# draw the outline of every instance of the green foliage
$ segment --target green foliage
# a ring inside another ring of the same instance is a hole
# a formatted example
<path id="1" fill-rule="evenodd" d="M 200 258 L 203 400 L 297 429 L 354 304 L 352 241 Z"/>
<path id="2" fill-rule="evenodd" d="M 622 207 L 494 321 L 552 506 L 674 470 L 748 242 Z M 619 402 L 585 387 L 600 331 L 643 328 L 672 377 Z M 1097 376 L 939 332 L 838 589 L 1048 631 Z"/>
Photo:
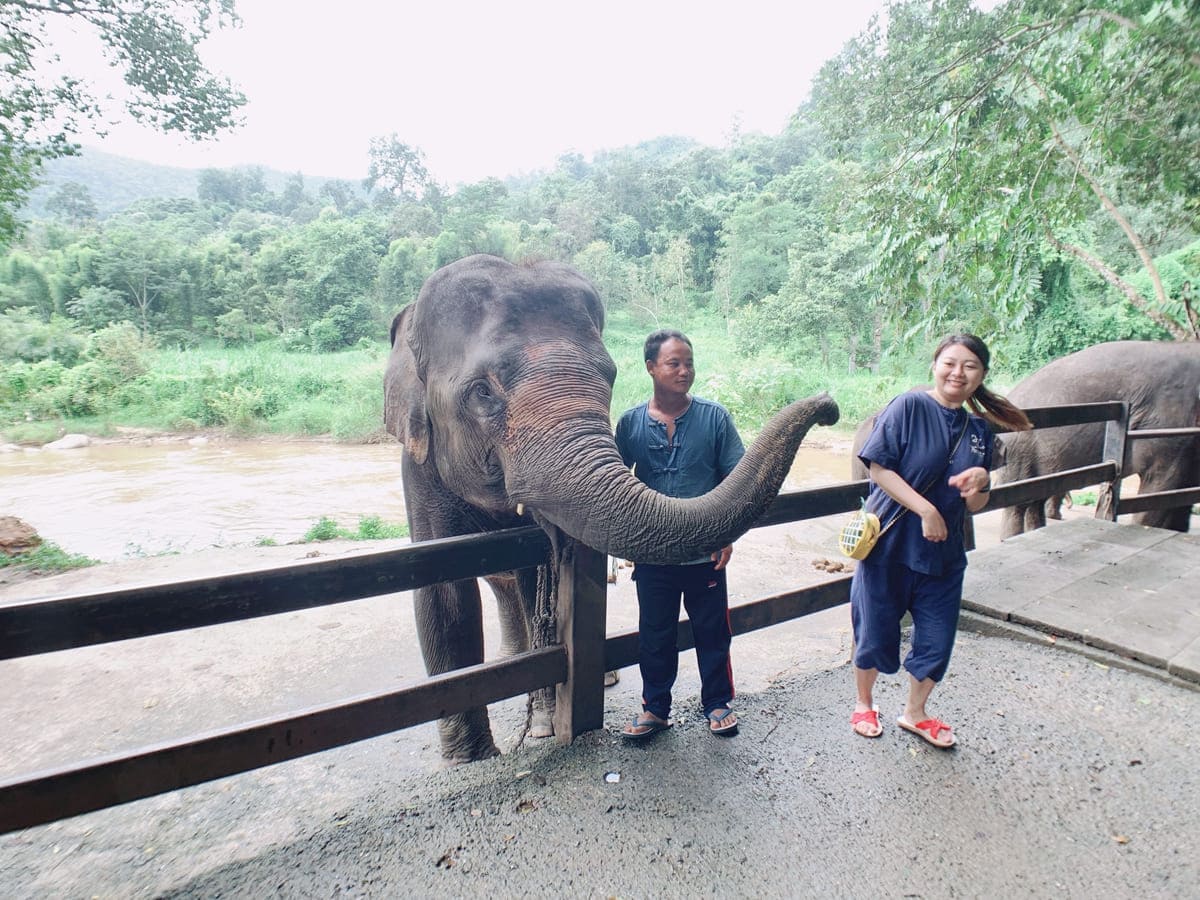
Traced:
<path id="1" fill-rule="evenodd" d="M 47 212 L 64 219 L 76 226 L 95 220 L 98 216 L 98 210 L 89 190 L 86 186 L 77 182 L 65 182 L 46 203 Z"/>
<path id="2" fill-rule="evenodd" d="M 334 520 L 322 516 L 305 534 L 301 539 L 301 543 L 318 542 L 338 539 L 351 540 L 378 540 L 408 537 L 409 531 L 407 524 L 387 523 L 375 515 L 360 518 L 356 531 L 340 527 Z"/>
<path id="3" fill-rule="evenodd" d="M 52 542 L 42 542 L 30 550 L 12 555 L 0 553 L 0 569 L 25 570 L 38 575 L 56 574 L 62 572 L 98 564 L 97 560 L 81 555 L 69 553 Z"/>
<path id="4" fill-rule="evenodd" d="M 85 329 L 98 329 L 117 322 L 129 321 L 132 311 L 123 294 L 106 286 L 98 285 L 84 287 L 76 298 L 67 303 L 67 313 Z"/>
<path id="5" fill-rule="evenodd" d="M 0 314 L 0 359 L 33 362 L 45 359 L 52 359 L 64 365 L 73 365 L 82 354 L 86 345 L 86 337 L 78 331 L 70 320 L 60 317 L 53 317 L 47 322 L 38 321 L 27 309 L 13 309 Z"/>
<path id="6" fill-rule="evenodd" d="M 336 304 L 328 309 L 323 317 L 309 325 L 308 331 L 313 351 L 318 352 L 332 352 L 352 346 L 362 339 L 378 338 L 384 331 L 376 306 L 364 297 L 357 297 L 344 304 Z"/>
<path id="7" fill-rule="evenodd" d="M 386 137 L 375 137 L 370 140 L 368 173 L 363 185 L 370 191 L 375 191 L 377 199 L 389 204 L 399 201 L 416 199 L 429 181 L 429 175 L 424 163 L 424 154 L 420 149 L 401 142 L 397 134 L 393 133 Z"/>
<path id="8" fill-rule="evenodd" d="M 893 288 L 890 314 L 929 333 L 944 331 L 949 318 L 971 303 L 991 333 L 1019 329 L 1029 316 L 1044 261 L 1062 252 L 1121 287 L 1127 300 L 1177 338 L 1197 334 L 1196 324 L 1168 314 L 1165 297 L 1136 292 L 1121 275 L 1135 260 L 1150 269 L 1153 248 L 1133 226 L 1132 210 L 1150 203 L 1184 229 L 1195 229 L 1200 163 L 1195 147 L 1200 128 L 1200 34 L 1190 0 L 1117 0 L 1100 9 L 1082 2 L 1013 0 L 985 13 L 969 0 L 901 3 L 889 7 L 886 31 L 876 23 L 824 67 L 814 86 L 814 112 L 841 157 L 864 162 L 872 174 L 851 210 L 878 238 L 877 267 Z M 1102 205 L 1128 238 L 1124 249 L 1101 259 L 1087 231 L 1094 208 Z"/>
<path id="9" fill-rule="evenodd" d="M 928 348 L 941 332 L 964 327 L 988 339 L 996 367 L 1016 373 L 1100 340 L 1174 337 L 1195 312 L 1198 130 L 1195 20 L 1180 17 L 1183 0 L 1118 0 L 1103 7 L 1016 0 L 984 10 L 969 0 L 893 4 L 887 32 L 875 27 L 856 39 L 824 71 L 813 97 L 780 135 L 738 135 L 722 150 L 670 137 L 585 158 L 569 153 L 549 172 L 445 188 L 429 180 L 420 150 L 392 136 L 372 142 L 371 203 L 361 186 L 251 168 L 194 172 L 186 188 L 160 180 L 153 196 L 118 205 L 107 189 L 132 191 L 110 167 L 97 183 L 69 170 L 79 189 L 60 187 L 55 221 L 35 221 L 22 244 L 0 258 L 0 408 L 11 434 L 69 415 L 72 428 L 124 423 L 171 428 L 219 427 L 254 433 L 331 434 L 342 440 L 379 441 L 387 326 L 438 267 L 475 251 L 575 264 L 598 288 L 607 310 L 606 341 L 619 366 L 613 413 L 646 397 L 640 340 L 655 326 L 683 327 L 697 339 L 701 389 L 726 403 L 749 432 L 793 395 L 835 387 L 846 417 L 872 412 L 892 394 L 924 379 Z M 122 364 L 119 349 L 86 353 L 85 336 L 122 323 L 130 357 L 148 360 L 144 368 Z M 101 220 L 89 220 L 84 190 L 99 200 Z M 161 350 L 136 349 L 135 330 Z"/>
<path id="10" fill-rule="evenodd" d="M 238 23 L 233 0 L 164 0 L 151 4 L 135 0 L 96 0 L 87 4 L 45 4 L 6 2 L 0 5 L 0 25 L 3 29 L 2 52 L 5 81 L 0 93 L 0 200 L 0 248 L 20 230 L 14 214 L 29 193 L 43 161 L 77 152 L 71 140 L 86 120 L 102 121 L 113 114 L 111 98 L 94 94 L 86 77 L 70 68 L 66 58 L 49 52 L 49 21 L 68 17 L 98 35 L 106 59 L 122 70 L 129 94 L 124 106 L 130 116 L 159 130 L 179 133 L 198 139 L 232 127 L 244 98 L 228 81 L 211 75 L 200 58 L 197 45 L 212 31 Z"/>

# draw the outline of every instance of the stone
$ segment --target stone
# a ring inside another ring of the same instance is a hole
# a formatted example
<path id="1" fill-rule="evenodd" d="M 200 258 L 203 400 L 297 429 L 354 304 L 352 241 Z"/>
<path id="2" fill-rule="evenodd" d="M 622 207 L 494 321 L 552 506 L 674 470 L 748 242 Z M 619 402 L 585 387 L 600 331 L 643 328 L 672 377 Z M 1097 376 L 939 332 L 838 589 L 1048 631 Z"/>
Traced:
<path id="1" fill-rule="evenodd" d="M 87 435 L 74 433 L 72 434 L 67 434 L 57 440 L 44 445 L 45 449 L 58 450 L 65 450 L 76 449 L 88 446 L 90 443 L 90 439 Z"/>
<path id="2" fill-rule="evenodd" d="M 34 528 L 23 521 L 13 516 L 2 516 L 0 520 L 0 551 L 10 557 L 27 551 L 41 544 L 42 540 Z"/>

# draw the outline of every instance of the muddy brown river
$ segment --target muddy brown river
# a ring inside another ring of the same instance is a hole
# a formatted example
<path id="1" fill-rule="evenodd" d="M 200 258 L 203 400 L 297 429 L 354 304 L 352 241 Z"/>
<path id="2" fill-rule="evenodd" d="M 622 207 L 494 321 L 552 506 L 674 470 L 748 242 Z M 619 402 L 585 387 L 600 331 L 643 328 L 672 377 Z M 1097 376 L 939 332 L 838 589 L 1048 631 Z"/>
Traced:
<path id="1" fill-rule="evenodd" d="M 193 441 L 105 443 L 69 450 L 23 449 L 0 454 L 0 515 L 15 515 L 65 550 L 106 562 L 167 553 L 188 553 L 214 547 L 244 546 L 267 540 L 282 544 L 299 539 L 323 516 L 353 531 L 362 517 L 375 516 L 392 523 L 406 522 L 398 445 L 347 445 L 324 442 L 211 440 Z M 792 490 L 849 480 L 849 440 L 801 447 L 783 489 Z"/>

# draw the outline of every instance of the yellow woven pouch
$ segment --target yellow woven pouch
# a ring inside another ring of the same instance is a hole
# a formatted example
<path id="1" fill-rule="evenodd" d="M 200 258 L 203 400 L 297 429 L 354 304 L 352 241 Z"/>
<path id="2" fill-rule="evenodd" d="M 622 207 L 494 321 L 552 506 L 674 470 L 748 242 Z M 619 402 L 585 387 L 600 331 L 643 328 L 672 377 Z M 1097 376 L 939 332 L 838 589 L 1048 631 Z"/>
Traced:
<path id="1" fill-rule="evenodd" d="M 866 510 L 864 501 L 862 508 L 854 513 L 841 529 L 838 540 L 840 550 L 843 555 L 856 560 L 863 560 L 868 556 L 878 540 L 881 532 L 880 521 L 876 515 Z"/>

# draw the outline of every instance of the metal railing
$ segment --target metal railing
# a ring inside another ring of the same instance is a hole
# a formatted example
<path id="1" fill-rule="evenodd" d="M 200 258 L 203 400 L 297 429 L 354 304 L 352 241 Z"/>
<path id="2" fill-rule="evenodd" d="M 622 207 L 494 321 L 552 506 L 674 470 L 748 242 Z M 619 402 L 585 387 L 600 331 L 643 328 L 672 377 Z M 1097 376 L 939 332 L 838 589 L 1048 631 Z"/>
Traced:
<path id="1" fill-rule="evenodd" d="M 25 828 L 228 776 L 370 738 L 550 686 L 556 686 L 555 732 L 562 742 L 603 725 L 603 673 L 637 663 L 637 631 L 605 637 L 606 575 L 603 555 L 576 544 L 564 557 L 558 575 L 558 644 L 434 677 L 414 687 L 350 697 L 343 701 L 0 781 L 0 833 Z M 541 529 L 526 527 L 506 531 L 416 543 L 399 549 L 202 579 L 22 601 L 0 606 L 0 659 L 10 659 L 345 602 L 450 581 L 549 563 L 550 544 Z M 1119 491 L 1129 441 L 1200 433 L 1200 428 L 1128 432 L 1128 408 L 1123 402 L 1026 410 L 1037 428 L 1106 422 L 1104 457 L 1098 464 L 994 487 L 987 510 L 1026 503 L 1103 482 L 1112 486 L 1113 506 L 1106 516 L 1200 502 L 1200 486 L 1120 500 Z M 816 585 L 764 598 L 730 609 L 733 634 L 745 634 L 848 602 L 850 575 L 840 575 Z M 857 509 L 870 484 L 864 480 L 779 495 L 754 527 L 813 519 Z M 689 621 L 679 623 L 679 651 L 694 647 Z"/>

